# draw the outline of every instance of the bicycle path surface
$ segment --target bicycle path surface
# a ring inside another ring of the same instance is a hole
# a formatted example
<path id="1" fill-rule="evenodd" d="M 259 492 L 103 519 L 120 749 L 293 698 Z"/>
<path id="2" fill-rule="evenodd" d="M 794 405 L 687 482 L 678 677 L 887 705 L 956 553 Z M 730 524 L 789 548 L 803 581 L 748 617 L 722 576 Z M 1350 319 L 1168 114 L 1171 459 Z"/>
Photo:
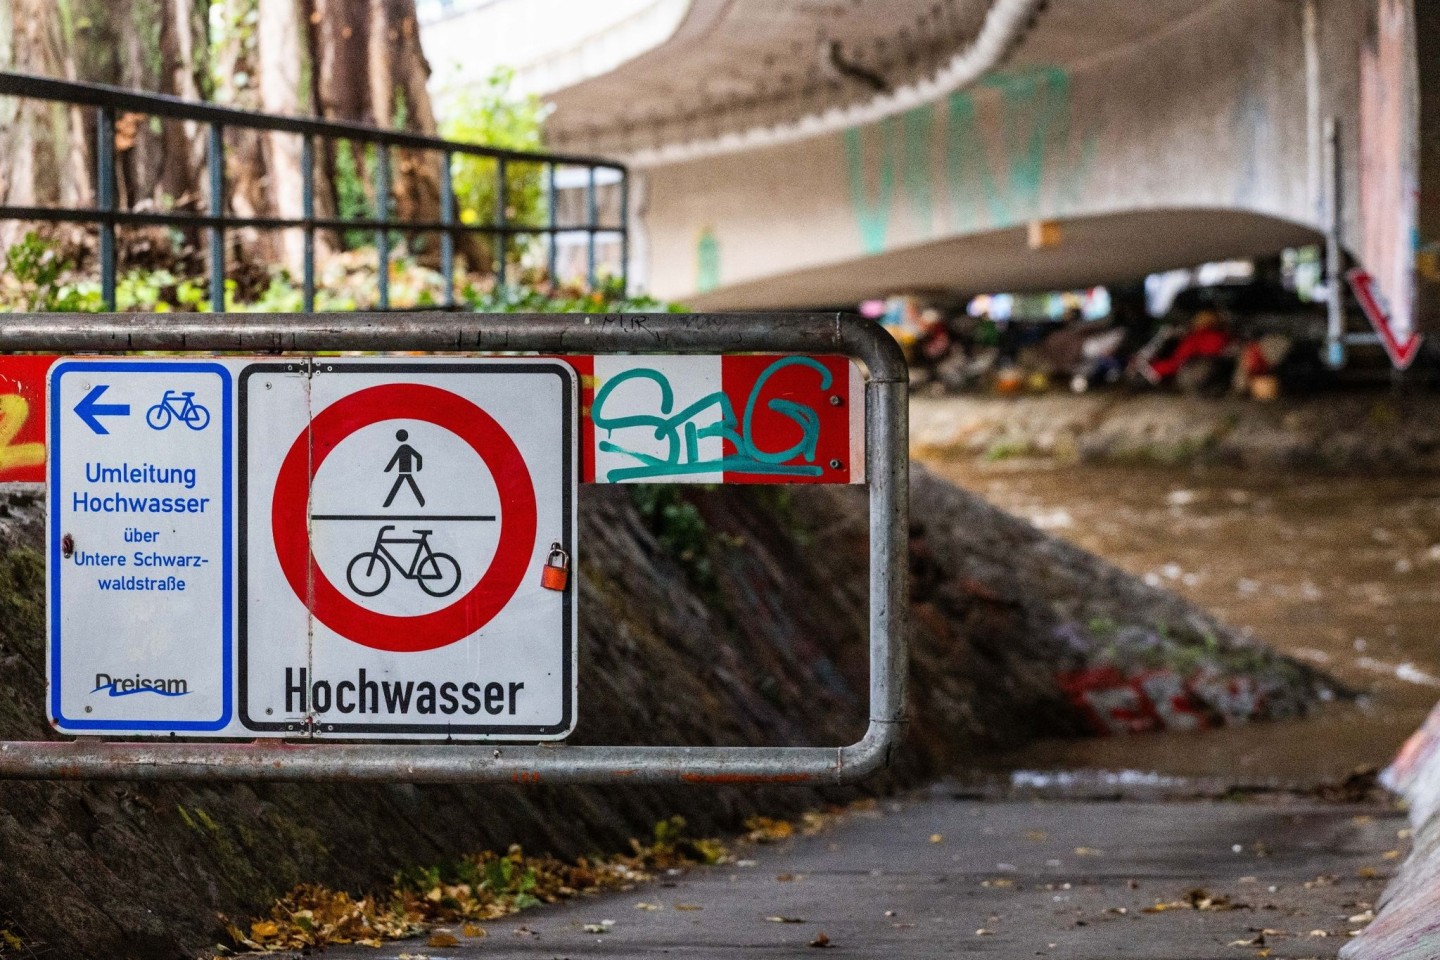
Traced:
<path id="1" fill-rule="evenodd" d="M 1334 957 L 1366 917 L 1406 850 L 1404 814 L 1382 805 L 1333 804 L 1295 795 L 1246 801 L 993 801 L 966 799 L 937 788 L 925 796 L 882 802 L 875 811 L 851 813 L 816 835 L 740 850 L 735 864 L 696 869 L 622 892 L 537 908 L 485 926 L 487 936 L 466 939 L 458 927 L 441 926 L 461 939 L 458 948 L 427 947 L 425 938 L 372 947 L 329 947 L 330 960 L 394 960 L 398 958 L 655 958 L 817 957 L 821 944 L 833 954 L 875 958 L 1054 957 L 1105 960 L 1122 956 L 1183 960 Z M 613 920 L 603 935 L 585 928 Z"/>

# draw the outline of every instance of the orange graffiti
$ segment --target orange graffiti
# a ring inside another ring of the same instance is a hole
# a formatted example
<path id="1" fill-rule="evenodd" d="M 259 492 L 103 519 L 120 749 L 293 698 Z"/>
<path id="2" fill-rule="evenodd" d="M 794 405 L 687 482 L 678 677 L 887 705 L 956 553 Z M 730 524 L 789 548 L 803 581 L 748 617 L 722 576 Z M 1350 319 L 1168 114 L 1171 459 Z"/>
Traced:
<path id="1" fill-rule="evenodd" d="M 14 443 L 16 438 L 24 427 L 29 417 L 30 409 L 28 400 L 20 394 L 0 395 L 0 474 L 12 470 L 40 466 L 45 463 L 45 446 L 43 442 Z"/>

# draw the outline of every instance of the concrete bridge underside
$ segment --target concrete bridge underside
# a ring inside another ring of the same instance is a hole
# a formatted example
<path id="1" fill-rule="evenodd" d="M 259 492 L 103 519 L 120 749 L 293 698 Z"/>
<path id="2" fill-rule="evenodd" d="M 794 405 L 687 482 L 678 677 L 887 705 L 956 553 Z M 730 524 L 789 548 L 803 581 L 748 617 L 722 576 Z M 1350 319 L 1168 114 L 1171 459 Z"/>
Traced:
<path id="1" fill-rule="evenodd" d="M 878 292 L 897 291 L 943 295 L 975 291 L 1068 289 L 1101 283 L 1122 283 L 1155 271 L 1221 259 L 1259 257 L 1287 247 L 1321 242 L 1324 238 L 1312 228 L 1272 217 L 1242 211 L 1203 209 L 1137 211 L 1067 219 L 1063 225 L 1063 241 L 1051 250 L 1028 251 L 1026 228 L 1017 226 L 983 233 L 947 237 L 839 262 L 780 272 L 734 283 L 706 292 L 691 291 L 681 295 L 698 309 L 761 309 L 774 307 L 831 306 L 853 310 L 855 303 Z"/>
<path id="2" fill-rule="evenodd" d="M 502 36 L 509 17 L 546 18 L 550 49 L 517 55 L 520 81 L 556 105 L 546 129 L 552 147 L 624 157 L 633 168 L 631 277 L 654 294 L 705 308 L 835 305 L 889 292 L 934 288 L 954 293 L 1063 287 L 1121 279 L 1213 258 L 1258 256 L 1329 234 L 1365 270 L 1402 326 L 1427 308 L 1440 281 L 1440 124 L 1419 122 L 1440 112 L 1440 3 L 1412 0 L 625 0 L 572 21 L 561 15 L 561 0 L 493 0 L 474 8 L 472 35 Z M 1031 250 L 1026 227 L 1058 223 L 1058 243 Z M 461 35 L 459 28 L 436 24 L 436 38 Z"/>
<path id="3" fill-rule="evenodd" d="M 634 276 L 655 294 L 706 308 L 839 304 L 890 291 L 1036 289 L 1109 281 L 1213 258 L 1260 255 L 1321 238 L 1330 221 L 1325 121 L 1338 119 L 1339 235 L 1344 248 L 1371 272 L 1398 312 L 1411 307 L 1415 258 L 1426 249 L 1416 224 L 1419 98 L 1414 0 L 942 0 L 834 0 L 788 3 L 751 0 L 692 0 L 680 16 L 674 0 L 656 1 L 678 24 L 668 38 L 546 94 L 557 104 L 549 132 L 556 146 L 619 153 L 636 168 Z M 1061 224 L 1058 246 L 1029 250 L 1025 227 L 1039 220 Z M 986 46 L 987 19 L 1026 9 L 1010 22 L 1002 44 Z M 947 88 L 956 63 L 975 74 Z"/>
<path id="4" fill-rule="evenodd" d="M 1322 135 L 1325 116 L 1340 117 L 1341 236 L 1358 257 L 1384 214 L 1362 188 L 1361 61 L 1372 26 L 1366 1 L 1322 0 L 1308 55 L 1324 68 L 1307 83 L 1305 4 L 1297 2 L 1212 1 L 1134 41 L 1067 63 L 1052 31 L 1063 30 L 1064 15 L 1088 7 L 1098 20 L 1114 5 L 1084 0 L 1054 0 L 1001 70 L 946 98 L 864 126 L 764 149 L 726 153 L 641 168 L 645 260 L 636 265 L 655 293 L 706 308 L 834 304 L 889 291 L 936 288 L 964 291 L 1052 288 L 1120 279 L 1215 258 L 1262 255 L 1321 238 L 1327 221 Z M 1060 243 L 1051 249 L 1029 250 L 1025 227 L 1034 220 L 1060 222 Z"/>

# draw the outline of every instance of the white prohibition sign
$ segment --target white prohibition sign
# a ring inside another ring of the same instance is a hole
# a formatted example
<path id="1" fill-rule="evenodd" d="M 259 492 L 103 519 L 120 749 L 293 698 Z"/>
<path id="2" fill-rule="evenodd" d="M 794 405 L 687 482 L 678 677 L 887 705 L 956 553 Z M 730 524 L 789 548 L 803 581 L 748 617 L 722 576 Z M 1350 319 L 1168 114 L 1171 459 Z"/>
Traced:
<path id="1" fill-rule="evenodd" d="M 575 722 L 575 587 L 541 582 L 552 541 L 573 558 L 578 444 L 575 378 L 570 366 L 554 360 L 432 360 L 428 361 L 324 360 L 309 368 L 293 363 L 252 363 L 239 377 L 241 489 L 239 669 L 240 717 L 246 729 L 260 735 L 364 738 L 557 739 L 568 735 Z"/>

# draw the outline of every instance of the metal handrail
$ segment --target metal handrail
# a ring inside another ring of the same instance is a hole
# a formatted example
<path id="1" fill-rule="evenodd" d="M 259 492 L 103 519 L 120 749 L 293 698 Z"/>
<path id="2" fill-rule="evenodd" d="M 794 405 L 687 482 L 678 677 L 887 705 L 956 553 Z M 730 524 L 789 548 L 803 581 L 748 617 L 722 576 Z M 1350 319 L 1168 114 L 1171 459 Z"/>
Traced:
<path id="1" fill-rule="evenodd" d="M 628 279 L 628 170 L 616 161 L 590 156 L 505 149 L 362 124 L 262 113 L 100 84 L 79 83 L 0 70 L 0 95 L 59 102 L 98 110 L 94 208 L 0 206 L 0 219 L 99 224 L 102 299 L 106 310 L 116 310 L 117 225 L 160 225 L 210 230 L 209 266 L 211 309 L 224 311 L 224 233 L 231 228 L 304 229 L 303 282 L 304 311 L 315 310 L 315 230 L 373 230 L 380 263 L 388 263 L 390 230 L 440 233 L 445 306 L 454 307 L 455 238 L 472 233 L 497 237 L 546 236 L 548 244 L 547 264 L 553 274 L 557 260 L 557 237 L 562 234 L 584 234 L 587 239 L 587 284 L 596 285 L 596 237 L 603 234 L 620 237 L 620 279 Z M 115 209 L 115 122 L 118 111 L 208 124 L 207 168 L 210 192 L 208 213 L 129 211 Z M 302 136 L 302 218 L 240 217 L 224 212 L 225 176 L 223 130 L 228 127 L 296 134 Z M 376 211 L 370 219 L 314 217 L 314 139 L 358 141 L 378 146 L 375 174 Z M 389 148 L 429 151 L 441 154 L 441 220 L 407 220 L 390 217 L 390 158 Z M 455 154 L 495 159 L 498 182 L 492 221 L 465 225 L 456 216 L 451 164 Z M 544 166 L 546 189 L 551 193 L 546 224 L 514 223 L 508 216 L 505 176 L 511 162 Z M 554 173 L 558 166 L 586 168 L 586 220 L 582 225 L 564 226 L 557 224 Z M 618 224 L 601 224 L 596 193 L 595 169 L 619 171 L 620 208 Z M 377 270 L 380 310 L 389 310 L 388 270 Z M 506 243 L 498 243 L 494 270 L 500 283 L 506 282 Z"/>
<path id="2" fill-rule="evenodd" d="M 38 779 L 477 782 L 521 783 L 685 783 L 696 784 L 854 782 L 891 762 L 905 730 L 908 659 L 908 368 L 896 342 L 875 324 L 844 314 L 450 314 L 362 314 L 344 325 L 313 315 L 14 314 L 0 328 L 0 352 L 41 351 L 120 353 L 142 350 L 254 353 L 341 350 L 665 354 L 732 352 L 840 353 L 865 364 L 865 449 L 869 502 L 869 724 L 859 741 L 841 746 L 670 746 L 485 744 L 411 745 L 310 742 L 203 743 L 199 742 L 0 741 L 0 779 Z"/>

